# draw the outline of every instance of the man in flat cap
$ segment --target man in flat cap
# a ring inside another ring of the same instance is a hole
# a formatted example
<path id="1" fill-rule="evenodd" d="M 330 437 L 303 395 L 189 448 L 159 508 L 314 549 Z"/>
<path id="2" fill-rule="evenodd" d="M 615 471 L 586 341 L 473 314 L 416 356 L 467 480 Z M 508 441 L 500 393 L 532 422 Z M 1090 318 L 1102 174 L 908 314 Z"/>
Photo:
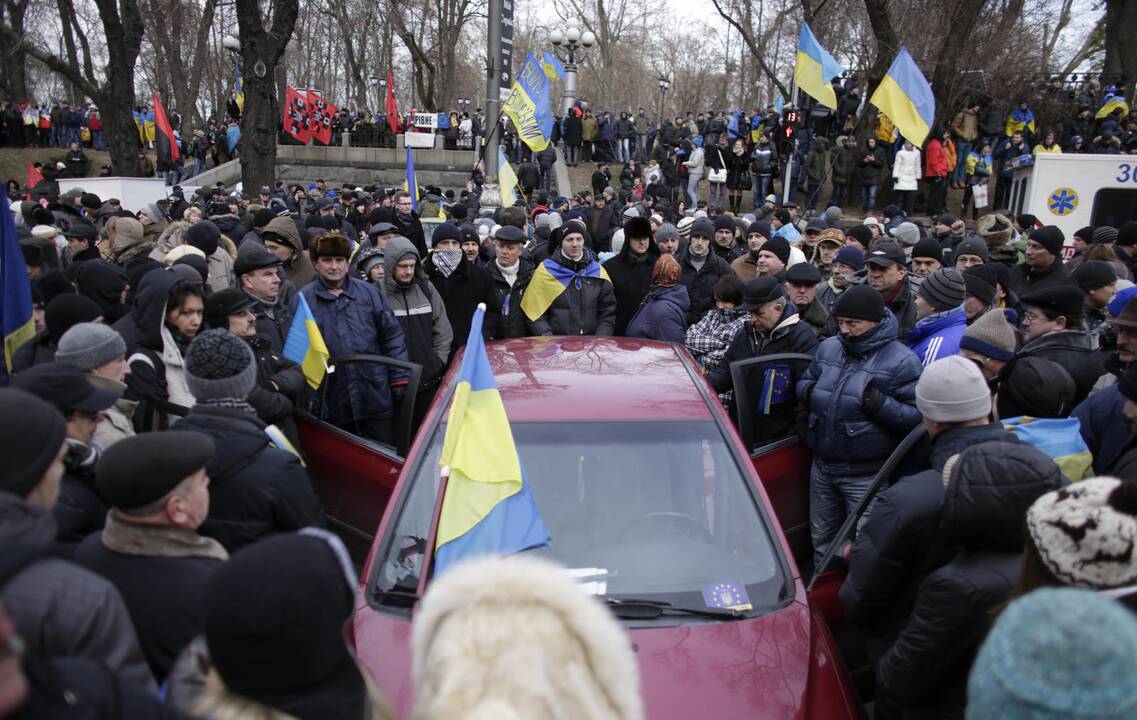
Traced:
<path id="1" fill-rule="evenodd" d="M 1075 405 L 1085 399 L 1104 370 L 1103 362 L 1092 337 L 1082 329 L 1084 292 L 1072 283 L 1064 282 L 1029 291 L 1021 297 L 1022 308 L 1023 346 L 1019 353 L 1019 357 L 1036 356 L 1051 360 L 1064 368 L 1074 380 L 1076 386 Z"/>

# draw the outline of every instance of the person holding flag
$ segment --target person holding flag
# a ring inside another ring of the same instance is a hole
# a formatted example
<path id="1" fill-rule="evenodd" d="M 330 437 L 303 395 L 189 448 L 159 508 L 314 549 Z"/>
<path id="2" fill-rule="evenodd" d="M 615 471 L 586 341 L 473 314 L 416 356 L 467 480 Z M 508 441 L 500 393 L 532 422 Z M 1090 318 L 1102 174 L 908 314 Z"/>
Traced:
<path id="1" fill-rule="evenodd" d="M 581 220 L 573 219 L 553 232 L 561 232 L 560 243 L 554 235 L 550 239 L 554 246 L 553 255 L 537 266 L 521 304 L 521 308 L 529 321 L 533 335 L 587 335 L 610 336 L 614 334 L 617 303 L 612 283 L 590 246 L 591 242 L 586 228 Z"/>
<path id="2" fill-rule="evenodd" d="M 286 342 L 285 356 L 301 364 L 310 385 L 319 373 L 309 350 L 319 345 L 315 338 L 323 339 L 329 356 L 334 358 L 357 354 L 373 354 L 404 361 L 408 359 L 404 334 L 382 292 L 371 284 L 347 273 L 352 248 L 347 237 L 338 232 L 326 232 L 314 238 L 308 249 L 318 277 L 302 289 L 293 327 Z M 325 418 L 333 424 L 370 439 L 391 444 L 394 438 L 393 417 L 408 380 L 406 372 L 371 363 L 355 363 L 342 366 L 322 379 L 328 385 Z M 297 360 L 297 350 L 288 350 L 297 332 L 307 338 L 303 355 Z M 303 322 L 303 331 L 297 331 L 297 324 Z M 313 334 L 312 320 L 318 333 Z"/>

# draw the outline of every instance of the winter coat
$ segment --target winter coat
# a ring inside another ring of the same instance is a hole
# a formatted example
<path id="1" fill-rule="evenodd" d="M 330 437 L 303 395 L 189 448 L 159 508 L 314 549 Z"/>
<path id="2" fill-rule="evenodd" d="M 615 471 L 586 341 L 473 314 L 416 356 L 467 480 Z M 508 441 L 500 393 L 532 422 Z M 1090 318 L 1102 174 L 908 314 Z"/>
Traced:
<path id="1" fill-rule="evenodd" d="M 859 170 L 859 179 L 863 185 L 878 185 L 886 162 L 886 157 L 883 149 L 879 145 L 870 150 L 866 149 L 857 151 L 857 166 Z"/>
<path id="2" fill-rule="evenodd" d="M 858 148 L 841 145 L 832 154 L 831 180 L 836 185 L 847 185 L 850 181 L 856 168 L 859 157 Z"/>
<path id="3" fill-rule="evenodd" d="M 814 459 L 832 473 L 845 475 L 865 475 L 876 471 L 904 436 L 921 421 L 921 416 L 915 405 L 915 384 L 922 370 L 919 360 L 909 349 L 896 340 L 899 329 L 895 316 L 887 310 L 879 326 L 861 336 L 850 338 L 840 335 L 828 338 L 819 344 L 810 367 L 796 385 L 797 396 L 809 409 L 807 443 L 814 453 Z M 870 414 L 863 407 L 864 392 L 870 386 L 886 396 L 878 413 Z"/>
<path id="4" fill-rule="evenodd" d="M 597 118 L 593 115 L 587 115 L 581 119 L 581 137 L 584 142 L 595 142 L 598 137 L 599 131 Z"/>
<path id="5" fill-rule="evenodd" d="M 706 312 L 714 306 L 713 288 L 721 277 L 732 272 L 731 265 L 711 251 L 707 253 L 702 267 L 697 269 L 691 261 L 690 248 L 683 248 L 677 258 L 682 269 L 681 283 L 687 287 L 690 300 L 690 308 L 688 314 L 688 326 L 698 322 Z"/>
<path id="6" fill-rule="evenodd" d="M 728 173 L 727 182 L 729 189 L 746 190 L 751 190 L 751 176 L 750 167 L 751 163 L 750 156 L 744 151 L 741 155 L 736 153 L 732 150 L 726 154 L 727 166 Z"/>
<path id="7" fill-rule="evenodd" d="M 269 344 L 274 353 L 282 353 L 293 319 L 295 308 L 298 303 L 296 286 L 285 279 L 280 286 L 276 302 L 270 305 L 251 295 L 248 296 L 256 301 L 251 309 L 256 319 L 256 336 Z"/>
<path id="8" fill-rule="evenodd" d="M 341 294 L 333 294 L 318 279 L 301 290 L 322 334 L 332 359 L 352 354 L 376 354 L 404 361 L 408 360 L 403 332 L 383 294 L 371 284 L 348 276 Z M 341 367 L 327 377 L 327 419 L 335 425 L 370 418 L 382 419 L 392 416 L 393 404 L 390 390 L 391 384 L 406 383 L 405 371 L 389 369 L 381 365 L 356 363 Z"/>
<path id="9" fill-rule="evenodd" d="M 110 581 L 120 592 L 129 611 L 151 670 L 159 683 L 163 681 L 181 650 L 204 629 L 203 601 L 206 583 L 228 555 L 217 541 L 183 528 L 138 524 L 112 510 L 103 531 L 88 536 L 76 550 L 76 562 Z"/>
<path id="10" fill-rule="evenodd" d="M 285 279 L 297 288 L 301 288 L 315 280 L 316 276 L 315 270 L 309 258 L 303 251 L 303 247 L 296 223 L 291 217 L 280 216 L 275 218 L 267 224 L 261 234 L 272 233 L 285 239 L 293 250 L 293 256 L 283 264 Z"/>
<path id="11" fill-rule="evenodd" d="M 264 424 L 254 415 L 246 410 L 214 406 L 198 406 L 174 425 L 175 429 L 198 432 L 212 438 L 216 447 L 214 456 L 206 467 L 210 480 L 210 504 L 208 517 L 198 530 L 201 535 L 214 538 L 231 553 L 268 535 L 323 524 L 322 508 L 300 459 L 288 451 L 272 446 Z"/>
<path id="12" fill-rule="evenodd" d="M 590 207 L 582 213 L 582 219 L 585 223 L 592 241 L 591 249 L 597 254 L 611 251 L 612 238 L 616 230 L 620 229 L 618 207 L 614 204 L 607 204 L 601 211 L 595 207 Z"/>
<path id="13" fill-rule="evenodd" d="M 103 452 L 117 442 L 134 435 L 133 416 L 138 404 L 121 396 L 112 406 L 99 413 L 100 419 L 93 436 L 92 444 Z M 108 378 L 101 378 L 100 386 L 107 387 L 111 384 L 117 385 L 116 390 L 121 393 L 125 392 L 127 386 Z M 88 376 L 88 379 L 94 381 L 93 376 Z"/>
<path id="14" fill-rule="evenodd" d="M 934 138 L 929 141 L 925 151 L 925 157 L 926 165 L 924 175 L 929 178 L 943 178 L 953 169 L 949 167 L 948 157 L 943 144 L 940 140 Z"/>
<path id="15" fill-rule="evenodd" d="M 630 243 L 625 242 L 619 253 L 605 262 L 603 266 L 611 281 L 616 301 L 616 313 L 614 335 L 625 336 L 628 323 L 640 308 L 652 287 L 652 275 L 655 263 L 659 256 L 659 251 L 654 241 L 650 241 L 647 252 L 640 256 L 632 253 Z"/>
<path id="16" fill-rule="evenodd" d="M 53 361 L 56 350 L 56 344 L 47 329 L 35 334 L 29 341 L 18 347 L 13 356 L 13 373 L 19 373 L 36 365 Z"/>
<path id="17" fill-rule="evenodd" d="M 751 174 L 764 175 L 771 175 L 773 166 L 777 159 L 775 148 L 768 141 L 755 146 L 751 156 L 751 161 L 750 168 Z"/>
<path id="18" fill-rule="evenodd" d="M 144 276 L 130 314 L 117 321 L 112 327 L 125 339 L 130 373 L 127 377 L 127 399 L 138 402 L 133 418 L 136 431 L 141 432 L 167 428 L 173 417 L 184 413 L 195 401 L 186 384 L 182 352 L 165 322 L 167 298 L 172 287 L 183 279 L 180 275 L 167 271 L 154 270 Z"/>
<path id="19" fill-rule="evenodd" d="M 1010 269 L 1010 286 L 1009 290 L 1020 297 L 1024 294 L 1041 288 L 1054 286 L 1060 283 L 1073 283 L 1070 272 L 1059 256 L 1050 267 L 1037 272 L 1024 262 L 1016 265 Z"/>
<path id="20" fill-rule="evenodd" d="M 966 313 L 961 306 L 948 311 L 939 313 L 918 320 L 913 328 L 908 332 L 907 343 L 925 368 L 937 360 L 958 353 L 960 341 L 967 326 Z"/>
<path id="21" fill-rule="evenodd" d="M 292 419 L 292 412 L 306 393 L 306 380 L 301 367 L 294 362 L 283 357 L 281 353 L 273 350 L 270 343 L 255 335 L 245 339 L 253 351 L 257 369 L 257 383 L 246 399 L 264 423 L 279 425 L 291 439 L 295 435 Z"/>
<path id="22" fill-rule="evenodd" d="M 1125 399 L 1117 385 L 1113 384 L 1094 392 L 1074 408 L 1072 416 L 1080 421 L 1080 433 L 1093 456 L 1093 470 L 1098 475 L 1106 474 L 1129 443 L 1132 434 L 1123 412 Z M 1116 359 L 1116 353 L 1106 361 L 1105 366 L 1110 372 L 1120 376 L 1125 370 Z"/>
<path id="23" fill-rule="evenodd" d="M 894 315 L 898 323 L 898 338 L 903 342 L 907 341 L 907 334 L 915 325 L 917 321 L 917 311 L 915 305 L 916 291 L 910 276 L 906 276 L 894 291 L 891 301 L 886 301 L 886 306 Z"/>
<path id="24" fill-rule="evenodd" d="M 130 616 L 118 591 L 106 580 L 70 562 L 52 557 L 57 525 L 49 512 L 29 505 L 12 493 L 0 492 L 0 547 L 4 548 L 5 561 L 0 578 L 0 597 L 29 653 L 44 656 L 88 658 L 108 667 L 125 680 L 147 690 L 154 688 L 153 678 L 138 642 Z"/>
<path id="25" fill-rule="evenodd" d="M 583 126 L 581 118 L 574 113 L 570 112 L 563 122 L 563 140 L 567 146 L 580 146 L 582 143 L 582 138 Z"/>
<path id="26" fill-rule="evenodd" d="M 1064 330 L 1049 333 L 1028 342 L 1019 350 L 1018 357 L 1036 356 L 1050 360 L 1062 366 L 1074 380 L 1076 388 L 1074 403 L 1076 405 L 1086 399 L 1097 380 L 1105 371 L 1101 357 L 1089 334 L 1079 330 Z"/>
<path id="27" fill-rule="evenodd" d="M 893 168 L 894 190 L 903 191 L 913 191 L 918 189 L 918 180 L 921 176 L 921 161 L 919 151 L 915 149 L 911 150 L 902 149 L 896 153 Z"/>
<path id="28" fill-rule="evenodd" d="M 417 274 L 409 286 L 402 286 L 394 280 L 394 271 L 397 263 L 413 255 L 417 263 L 419 258 L 412 244 L 406 239 L 394 237 L 388 243 L 384 257 L 385 275 L 383 281 L 383 291 L 394 314 L 403 330 L 409 359 L 423 366 L 420 387 L 431 387 L 438 382 L 451 354 L 453 335 L 445 304 L 438 292 L 431 283 Z"/>
<path id="29" fill-rule="evenodd" d="M 805 175 L 811 188 L 819 186 L 824 180 L 829 163 L 828 143 L 826 139 L 818 137 L 815 142 L 813 147 L 807 155 L 804 162 L 805 168 Z"/>
<path id="30" fill-rule="evenodd" d="M 83 657 L 50 657 L 37 653 L 27 653 L 17 660 L 22 666 L 24 675 L 27 679 L 27 693 L 13 717 L 26 718 L 50 718 L 54 720 L 81 720 L 122 718 L 132 720 L 187 720 L 189 716 L 162 702 L 126 677 L 103 664 Z"/>
<path id="31" fill-rule="evenodd" d="M 491 281 L 491 294 L 485 318 L 485 332 L 487 340 L 526 337 L 529 333 L 528 324 L 524 313 L 521 309 L 521 303 L 535 269 L 534 263 L 522 257 L 518 259 L 519 267 L 514 284 L 510 286 L 496 261 L 492 261 L 485 266 Z"/>
<path id="32" fill-rule="evenodd" d="M 974 142 L 979 136 L 978 118 L 977 113 L 965 109 L 958 112 L 951 122 L 950 127 L 954 137 L 962 141 L 970 143 Z"/>
<path id="33" fill-rule="evenodd" d="M 612 284 L 609 280 L 598 277 L 578 277 L 565 288 L 550 305 L 543 315 L 530 323 L 530 332 L 534 335 L 586 335 L 613 336 L 616 313 L 616 300 Z M 580 272 L 596 259 L 587 246 L 582 257 L 579 261 L 568 260 L 559 248 L 554 252 L 550 260 L 571 271 Z"/>
<path id="34" fill-rule="evenodd" d="M 811 327 L 817 337 L 824 338 L 830 334 L 827 329 L 829 326 L 829 313 L 822 302 L 815 296 L 814 300 L 807 305 L 798 307 L 798 311 L 803 321 Z"/>
<path id="35" fill-rule="evenodd" d="M 99 456 L 93 449 L 79 441 L 68 438 L 66 442 L 67 448 L 63 459 L 64 471 L 58 497 L 52 509 L 52 514 L 58 527 L 56 540 L 70 549 L 88 535 L 102 529 L 108 507 L 95 486 L 95 465 Z"/>
<path id="36" fill-rule="evenodd" d="M 627 337 L 643 338 L 671 342 L 684 342 L 686 335 L 686 321 L 690 302 L 686 287 L 680 284 L 667 287 L 656 286 L 652 288 L 628 324 L 625 333 Z"/>
<path id="37" fill-rule="evenodd" d="M 979 469 L 974 462 L 967 472 L 958 472 L 945 489 L 938 531 L 945 543 L 958 549 L 951 561 L 928 575 L 919 586 L 911 614 L 896 640 L 876 666 L 877 686 L 904 705 L 906 713 L 920 717 L 962 716 L 967 676 L 973 657 L 989 626 L 990 611 L 1007 598 L 1018 579 L 1024 538 L 1024 514 L 1038 496 L 1061 487 L 1066 481 L 1051 460 L 1035 448 L 1020 444 L 1021 450 Z"/>
<path id="38" fill-rule="evenodd" d="M 469 335 L 472 319 L 479 303 L 486 303 L 488 309 L 492 294 L 492 284 L 486 269 L 470 263 L 464 255 L 449 277 L 443 276 L 429 256 L 423 262 L 429 280 L 443 302 L 452 333 L 450 348 L 451 357 L 466 344 Z"/>
<path id="39" fill-rule="evenodd" d="M 743 283 L 756 278 L 758 274 L 757 260 L 751 252 L 749 251 L 731 261 L 730 266 L 733 271 Z"/>
<path id="40" fill-rule="evenodd" d="M 799 405 L 794 389 L 795 383 L 804 375 L 810 364 L 805 360 L 775 365 L 760 365 L 747 371 L 745 381 L 754 416 L 755 440 L 762 443 L 805 431 L 803 408 Z M 795 306 L 787 301 L 778 325 L 768 334 L 757 333 L 752 323 L 744 323 L 733 339 L 720 364 L 709 373 L 708 380 L 716 392 L 723 393 L 732 389 L 730 365 L 735 362 L 762 356 L 786 353 L 814 354 L 818 346 L 818 340 L 811 327 L 803 321 Z"/>
<path id="41" fill-rule="evenodd" d="M 728 157 L 731 153 L 730 147 L 719 145 L 714 145 L 704 150 L 706 168 L 708 173 L 713 170 L 720 170 L 727 169 L 728 165 Z"/>
<path id="42" fill-rule="evenodd" d="M 951 428 L 937 435 L 932 441 L 926 470 L 904 476 L 875 496 L 872 509 L 853 542 L 848 564 L 848 573 L 839 591 L 839 597 L 847 617 L 863 629 L 866 635 L 866 648 L 874 662 L 889 648 L 909 615 L 918 586 L 928 574 L 949 561 L 953 550 L 945 545 L 938 530 L 944 500 L 943 469 L 949 458 L 974 445 L 986 442 L 1017 442 L 1000 424 L 992 423 L 983 426 Z"/>

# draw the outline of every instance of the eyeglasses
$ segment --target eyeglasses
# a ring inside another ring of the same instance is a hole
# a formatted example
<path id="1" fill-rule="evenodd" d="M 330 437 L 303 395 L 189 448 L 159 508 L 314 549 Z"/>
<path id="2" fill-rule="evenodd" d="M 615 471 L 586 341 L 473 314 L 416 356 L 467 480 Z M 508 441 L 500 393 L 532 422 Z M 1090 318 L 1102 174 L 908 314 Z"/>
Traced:
<path id="1" fill-rule="evenodd" d="M 1046 319 L 1045 315 L 1028 311 L 1023 312 L 1023 318 L 1022 320 L 1023 324 L 1028 324 L 1037 321 Z"/>

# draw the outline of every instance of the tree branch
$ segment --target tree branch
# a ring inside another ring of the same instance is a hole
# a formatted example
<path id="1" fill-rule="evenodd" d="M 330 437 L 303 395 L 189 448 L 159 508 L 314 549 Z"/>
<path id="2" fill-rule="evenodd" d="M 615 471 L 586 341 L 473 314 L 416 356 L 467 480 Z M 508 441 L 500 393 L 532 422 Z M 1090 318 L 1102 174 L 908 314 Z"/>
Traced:
<path id="1" fill-rule="evenodd" d="M 775 85 L 784 97 L 789 97 L 790 91 L 776 76 L 767 63 L 749 31 L 745 29 L 724 10 L 719 0 L 711 0 L 720 16 L 736 29 L 758 62 L 763 72 Z"/>

